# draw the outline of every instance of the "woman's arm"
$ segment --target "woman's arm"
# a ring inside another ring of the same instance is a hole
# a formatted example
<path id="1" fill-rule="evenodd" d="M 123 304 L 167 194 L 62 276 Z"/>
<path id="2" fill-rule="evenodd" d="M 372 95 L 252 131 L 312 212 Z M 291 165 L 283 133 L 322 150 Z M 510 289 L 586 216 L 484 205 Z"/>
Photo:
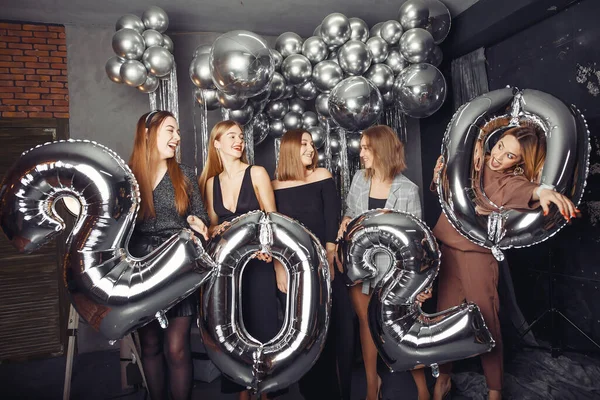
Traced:
<path id="1" fill-rule="evenodd" d="M 579 211 L 570 199 L 562 194 L 543 186 L 538 186 L 533 191 L 531 197 L 532 201 L 539 201 L 545 215 L 547 215 L 549 211 L 549 207 L 551 203 L 556 205 L 564 218 L 568 221 L 572 218 L 576 218 Z"/>
<path id="2" fill-rule="evenodd" d="M 326 253 L 330 272 L 331 280 L 333 280 L 335 276 L 335 269 L 336 265 L 340 272 L 343 272 L 342 265 L 337 256 L 336 245 L 335 243 L 338 236 L 338 216 L 340 212 L 340 205 L 336 190 L 335 184 L 329 171 L 325 170 L 322 173 L 325 180 L 321 194 L 325 218 L 325 229 Z"/>
<path id="3" fill-rule="evenodd" d="M 360 170 L 355 173 L 347 196 L 344 214 L 338 230 L 337 238 L 339 239 L 342 237 L 345 230 L 349 222 L 355 217 L 361 213 L 358 206 L 359 202 L 360 190 L 358 183 L 360 178 L 359 174 L 365 173 L 361 170 Z"/>
<path id="4" fill-rule="evenodd" d="M 206 187 L 206 205 L 209 218 L 210 222 L 210 226 L 208 230 L 209 236 L 213 237 L 219 232 L 226 226 L 227 222 L 226 222 L 218 226 L 218 217 L 214 209 L 214 194 L 213 187 L 214 177 L 212 177 L 207 180 Z"/>

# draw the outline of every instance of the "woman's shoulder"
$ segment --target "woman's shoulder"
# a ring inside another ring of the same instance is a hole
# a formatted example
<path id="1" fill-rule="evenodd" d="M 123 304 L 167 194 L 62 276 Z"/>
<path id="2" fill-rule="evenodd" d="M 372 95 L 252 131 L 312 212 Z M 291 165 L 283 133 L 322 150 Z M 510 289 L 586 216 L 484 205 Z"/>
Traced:
<path id="1" fill-rule="evenodd" d="M 325 180 L 332 177 L 331 173 L 325 168 L 317 168 L 314 170 L 313 177 L 312 181 L 318 181 Z"/>
<path id="2" fill-rule="evenodd" d="M 265 168 L 261 166 L 255 165 L 251 165 L 248 167 L 250 170 L 250 174 L 253 181 L 257 183 L 260 182 L 269 182 L 269 184 L 271 180 L 269 175 Z"/>
<path id="3" fill-rule="evenodd" d="M 365 171 L 364 169 L 360 169 L 356 171 L 353 177 L 353 183 L 354 181 L 359 182 L 365 182 L 369 179 L 366 176 Z"/>
<path id="4" fill-rule="evenodd" d="M 396 175 L 394 179 L 394 183 L 398 183 L 396 184 L 403 186 L 404 188 L 417 189 L 418 191 L 418 185 L 416 184 L 408 178 L 407 178 L 404 174 L 400 173 Z"/>

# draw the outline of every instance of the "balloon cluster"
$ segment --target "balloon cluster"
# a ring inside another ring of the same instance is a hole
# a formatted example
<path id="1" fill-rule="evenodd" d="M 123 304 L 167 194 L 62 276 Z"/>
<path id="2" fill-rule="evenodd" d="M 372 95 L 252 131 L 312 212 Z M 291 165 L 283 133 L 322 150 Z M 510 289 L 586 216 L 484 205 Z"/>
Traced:
<path id="1" fill-rule="evenodd" d="M 159 79 L 168 75 L 174 67 L 173 46 L 172 40 L 163 33 L 168 29 L 169 20 L 165 11 L 159 7 L 151 6 L 142 14 L 142 18 L 132 14 L 125 14 L 116 22 L 116 31 L 112 39 L 112 47 L 116 54 L 107 61 L 105 69 L 108 76 L 114 83 L 123 83 L 136 88 L 145 93 L 152 93 L 159 87 Z"/>

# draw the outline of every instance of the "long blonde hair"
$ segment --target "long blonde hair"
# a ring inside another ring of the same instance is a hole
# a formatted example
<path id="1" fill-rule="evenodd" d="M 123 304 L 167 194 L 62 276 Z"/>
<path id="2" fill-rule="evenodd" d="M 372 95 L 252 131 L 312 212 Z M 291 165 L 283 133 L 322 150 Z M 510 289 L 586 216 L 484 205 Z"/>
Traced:
<path id="1" fill-rule="evenodd" d="M 281 139 L 280 148 L 279 159 L 276 176 L 279 181 L 297 180 L 301 180 L 305 177 L 304 173 L 306 169 L 315 169 L 318 161 L 317 150 L 314 148 L 312 163 L 310 166 L 306 167 L 303 164 L 300 157 L 300 151 L 302 144 L 302 137 L 304 133 L 311 133 L 303 129 L 293 129 L 285 133 Z"/>
<path id="2" fill-rule="evenodd" d="M 206 184 L 209 179 L 223 172 L 223 165 L 218 152 L 214 144 L 215 141 L 220 139 L 222 135 L 235 126 L 239 128 L 242 133 L 243 129 L 241 125 L 235 121 L 231 120 L 226 120 L 217 123 L 212 129 L 207 146 L 208 146 L 208 155 L 207 160 L 199 179 L 199 186 L 203 200 L 206 202 Z M 245 146 L 241 158 L 242 162 L 247 163 L 246 151 Z"/>

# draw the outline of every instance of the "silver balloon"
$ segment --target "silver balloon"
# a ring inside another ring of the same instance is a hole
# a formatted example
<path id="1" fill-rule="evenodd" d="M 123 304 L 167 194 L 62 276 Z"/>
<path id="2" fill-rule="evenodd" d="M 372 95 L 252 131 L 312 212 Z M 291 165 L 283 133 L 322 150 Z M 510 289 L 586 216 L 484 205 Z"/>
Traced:
<path id="1" fill-rule="evenodd" d="M 403 57 L 399 50 L 400 49 L 391 49 L 388 54 L 388 56 L 385 61 L 385 65 L 389 66 L 396 75 L 400 73 L 409 64 L 407 60 Z"/>
<path id="2" fill-rule="evenodd" d="M 123 83 L 120 73 L 120 69 L 125 60 L 125 59 L 117 56 L 113 56 L 106 62 L 105 69 L 106 73 L 110 80 L 116 83 Z"/>
<path id="3" fill-rule="evenodd" d="M 350 40 L 343 45 L 340 49 L 338 55 L 339 64 L 343 71 L 351 75 L 361 75 L 370 67 L 372 60 L 372 56 L 366 44 L 360 41 L 354 40 Z"/>
<path id="4" fill-rule="evenodd" d="M 376 23 L 370 30 L 370 37 L 381 37 L 381 28 L 383 24 L 383 22 L 378 22 L 380 23 Z"/>
<path id="5" fill-rule="evenodd" d="M 150 47 L 143 53 L 142 60 L 149 74 L 154 76 L 161 77 L 168 75 L 174 67 L 174 57 L 168 50 L 163 47 Z"/>
<path id="6" fill-rule="evenodd" d="M 0 191 L 0 224 L 9 242 L 22 252 L 31 253 L 58 236 L 67 227 L 55 209 L 55 204 L 63 196 L 73 197 L 79 204 L 81 211 L 67 244 L 61 276 L 73 305 L 80 316 L 105 337 L 112 340 L 119 339 L 156 318 L 186 297 L 194 293 L 216 267 L 203 249 L 199 240 L 187 229 L 170 237 L 153 252 L 141 258 L 132 257 L 128 251 L 128 240 L 133 231 L 140 202 L 138 184 L 126 162 L 111 150 L 94 142 L 69 140 L 44 144 L 22 154 L 6 173 Z"/>
<path id="7" fill-rule="evenodd" d="M 210 53 L 212 46 L 213 45 L 199 45 L 195 50 L 193 56 L 194 58 L 199 56 L 201 54 L 210 54 Z"/>
<path id="8" fill-rule="evenodd" d="M 276 71 L 279 71 L 281 67 L 281 65 L 283 61 L 283 57 L 277 50 L 271 49 L 270 49 L 272 57 L 274 61 L 274 67 Z"/>
<path id="9" fill-rule="evenodd" d="M 142 34 L 142 35 L 144 39 L 146 48 L 148 48 L 154 46 L 163 46 L 164 40 L 163 35 L 157 31 L 152 29 L 146 29 Z"/>
<path id="10" fill-rule="evenodd" d="M 295 96 L 294 86 L 292 85 L 286 85 L 284 93 L 282 97 L 282 99 L 290 99 Z"/>
<path id="11" fill-rule="evenodd" d="M 317 149 L 318 149 L 322 148 L 325 142 L 325 133 L 322 127 L 318 126 L 311 126 L 304 129 L 306 129 L 311 134 L 314 145 Z"/>
<path id="12" fill-rule="evenodd" d="M 257 115 L 261 113 L 264 109 L 266 105 L 269 101 L 270 95 L 270 90 L 268 90 L 260 94 L 249 99 L 248 101 L 252 106 L 254 111 L 254 115 Z"/>
<path id="13" fill-rule="evenodd" d="M 284 388 L 295 382 L 313 366 L 323 348 L 329 324 L 331 304 L 331 289 L 325 252 L 318 239 L 298 222 L 280 214 L 255 211 L 235 219 L 225 232 L 213 239 L 209 245 L 210 251 L 219 266 L 202 293 L 202 305 L 199 320 L 200 335 L 210 358 L 221 371 L 237 383 L 258 392 L 269 392 Z M 258 251 L 269 252 L 284 265 L 288 276 L 288 288 L 284 322 L 281 332 L 267 343 L 261 343 L 247 333 L 239 309 L 243 307 L 240 290 L 243 270 L 246 263 Z"/>
<path id="14" fill-rule="evenodd" d="M 302 124 L 303 122 L 301 113 L 290 111 L 284 116 L 283 121 L 286 131 L 288 131 L 294 129 L 298 129 L 302 128 Z"/>
<path id="15" fill-rule="evenodd" d="M 118 19 L 115 28 L 115 32 L 125 28 L 134 30 L 141 34 L 146 29 L 142 21 L 138 16 L 131 14 L 126 14 Z"/>
<path id="16" fill-rule="evenodd" d="M 394 105 L 395 105 L 395 100 L 394 92 L 393 90 L 389 90 L 389 91 L 381 93 L 382 94 L 383 102 L 385 107 L 390 107 Z"/>
<path id="17" fill-rule="evenodd" d="M 472 100 L 461 107 L 452 119 L 445 134 L 442 149 L 445 165 L 438 180 L 438 193 L 443 210 L 451 224 L 463 235 L 481 247 L 490 248 L 497 259 L 503 259 L 502 249 L 535 245 L 553 236 L 568 223 L 555 206 L 546 216 L 541 209 L 521 211 L 508 209 L 500 203 L 493 204 L 484 193 L 482 170 L 475 167 L 474 156 L 488 151 L 490 139 L 499 135 L 509 127 L 526 125 L 533 126 L 546 137 L 546 158 L 539 183 L 554 187 L 556 191 L 569 197 L 576 206 L 581 202 L 589 169 L 590 146 L 589 133 L 584 117 L 574 106 L 570 107 L 550 94 L 531 89 L 519 90 L 511 88 L 505 88 L 487 93 Z M 489 120 L 497 123 L 503 119 L 507 122 L 490 132 L 487 128 Z M 477 205 L 491 211 L 487 216 L 477 212 Z M 465 189 L 477 195 L 472 196 L 461 196 Z M 464 183 L 461 193 L 453 192 Z"/>
<path id="18" fill-rule="evenodd" d="M 137 87 L 141 92 L 146 93 L 151 93 L 155 91 L 158 88 L 159 84 L 159 79 L 156 77 L 149 75 L 146 78 L 145 82 L 141 85 Z"/>
<path id="19" fill-rule="evenodd" d="M 402 4 L 399 10 L 398 19 L 405 31 L 406 30 L 417 28 L 424 28 L 428 23 L 429 13 L 429 9 L 424 0 L 408 0 Z"/>
<path id="20" fill-rule="evenodd" d="M 402 111 L 409 116 L 416 118 L 424 118 L 429 116 L 436 112 L 442 105 L 445 100 L 447 92 L 446 83 L 443 75 L 437 68 L 429 64 L 422 63 L 410 65 L 401 72 L 396 79 L 394 85 L 394 93 L 397 103 Z"/>
<path id="21" fill-rule="evenodd" d="M 266 138 L 269 132 L 269 121 L 264 113 L 260 113 L 255 115 L 252 121 L 254 140 L 255 147 L 256 146 L 263 142 Z"/>
<path id="22" fill-rule="evenodd" d="M 346 234 L 340 246 L 342 255 L 346 260 L 346 276 L 353 285 L 371 277 L 378 272 L 373 260 L 381 253 L 391 259 L 390 267 L 376 286 L 368 306 L 369 326 L 380 356 L 392 371 L 411 370 L 423 365 L 436 367 L 441 364 L 489 352 L 496 345 L 478 308 L 474 303 L 468 303 L 431 315 L 423 313 L 416 299 L 419 293 L 430 288 L 439 271 L 440 253 L 435 238 L 427 226 L 417 218 L 408 213 L 383 209 L 369 210 L 351 221 L 346 230 Z"/>
<path id="23" fill-rule="evenodd" d="M 369 37 L 369 30 L 368 26 L 365 21 L 359 18 L 349 18 L 349 20 L 351 31 L 350 40 L 358 40 L 364 42 L 366 42 Z"/>
<path id="24" fill-rule="evenodd" d="M 358 157 L 360 153 L 361 149 L 360 145 L 361 135 L 360 133 L 353 133 L 348 135 L 347 140 L 347 146 L 348 154 L 355 157 Z"/>
<path id="25" fill-rule="evenodd" d="M 318 118 L 315 112 L 311 111 L 308 111 L 304 112 L 302 117 L 303 121 L 302 128 L 307 129 L 310 127 L 317 126 L 318 124 Z"/>
<path id="26" fill-rule="evenodd" d="M 387 59 L 389 50 L 388 49 L 388 43 L 382 38 L 378 36 L 374 36 L 367 40 L 366 45 L 372 56 L 372 63 L 383 63 Z"/>
<path id="27" fill-rule="evenodd" d="M 378 89 L 382 93 L 390 92 L 393 88 L 394 82 L 394 73 L 390 67 L 385 64 L 373 64 L 369 69 L 364 75 L 364 77 L 370 80 Z"/>
<path id="28" fill-rule="evenodd" d="M 351 77 L 343 80 L 332 90 L 329 97 L 328 106 L 330 114 L 336 123 L 343 128 L 352 131 L 357 131 L 365 129 L 375 123 L 383 108 L 382 98 L 376 86 L 364 77 Z"/>
<path id="29" fill-rule="evenodd" d="M 327 46 L 323 40 L 320 36 L 312 36 L 305 40 L 302 46 L 302 53 L 312 64 L 316 64 L 326 59 L 328 55 L 328 50 Z"/>
<path id="30" fill-rule="evenodd" d="M 343 72 L 338 63 L 328 60 L 324 60 L 313 67 L 312 79 L 317 89 L 323 92 L 330 92 L 343 78 Z"/>
<path id="31" fill-rule="evenodd" d="M 339 135 L 337 131 L 332 131 L 330 134 L 330 140 L 329 147 L 333 156 L 337 156 L 340 152 L 341 147 Z"/>
<path id="32" fill-rule="evenodd" d="M 321 35 L 326 44 L 332 46 L 340 46 L 350 39 L 352 32 L 349 20 L 346 16 L 340 13 L 332 13 L 325 17 L 321 25 Z"/>
<path id="33" fill-rule="evenodd" d="M 270 98 L 275 100 L 281 98 L 285 93 L 286 85 L 286 81 L 284 77 L 280 73 L 274 72 L 272 79 L 269 86 L 270 94 Z"/>
<path id="34" fill-rule="evenodd" d="M 146 81 L 147 75 L 147 71 L 144 65 L 140 61 L 134 60 L 126 60 L 121 66 L 120 70 L 120 74 L 122 81 L 126 84 L 130 86 L 135 87 L 142 85 Z"/>
<path id="35" fill-rule="evenodd" d="M 298 54 L 293 54 L 284 59 L 281 69 L 283 75 L 288 83 L 295 86 L 304 83 L 310 79 L 312 72 L 312 66 L 310 61 L 304 55 Z"/>
<path id="36" fill-rule="evenodd" d="M 383 23 L 381 27 L 381 31 L 380 36 L 390 45 L 396 45 L 399 41 L 403 33 L 403 29 L 401 24 L 395 20 L 390 20 Z"/>
<path id="37" fill-rule="evenodd" d="M 274 74 L 274 61 L 267 42 L 260 36 L 248 31 L 236 30 L 224 34 L 218 37 L 213 44 L 210 54 L 210 66 L 214 84 L 220 90 L 230 95 L 235 95 L 247 98 L 254 96 L 268 89 L 269 85 Z"/>
<path id="38" fill-rule="evenodd" d="M 269 132 L 269 136 L 270 136 L 275 139 L 280 138 L 281 138 L 286 131 L 285 125 L 284 124 L 282 120 L 272 120 L 270 121 Z"/>
<path id="39" fill-rule="evenodd" d="M 174 48 L 174 44 L 172 40 L 168 35 L 164 34 L 163 35 L 163 47 L 164 47 L 171 53 L 173 53 Z"/>
<path id="40" fill-rule="evenodd" d="M 112 42 L 112 46 L 115 53 L 122 58 L 134 60 L 140 59 L 144 53 L 145 47 L 144 39 L 140 33 L 133 29 L 125 28 L 118 31 L 113 35 Z"/>
<path id="41" fill-rule="evenodd" d="M 206 53 L 202 53 L 195 57 L 192 61 L 190 65 L 189 72 L 190 78 L 194 84 L 199 88 L 208 89 L 214 89 L 215 87 L 212 79 L 212 75 L 210 69 L 210 55 Z"/>
<path id="42" fill-rule="evenodd" d="M 285 115 L 289 112 L 289 104 L 287 100 L 275 100 L 269 102 L 266 106 L 264 111 L 271 120 L 282 120 Z"/>
<path id="43" fill-rule="evenodd" d="M 436 45 L 431 52 L 426 62 L 435 66 L 435 67 L 439 67 L 443 60 L 443 55 L 442 51 L 440 47 Z"/>
<path id="44" fill-rule="evenodd" d="M 207 111 L 219 109 L 220 105 L 217 95 L 217 90 L 211 89 L 205 89 L 195 88 L 194 95 L 198 104 L 202 105 L 206 104 Z"/>
<path id="45" fill-rule="evenodd" d="M 315 101 L 315 108 L 318 114 L 326 117 L 330 116 L 329 111 L 328 105 L 329 97 L 329 93 L 322 93 L 317 96 L 317 97 Z"/>
<path id="46" fill-rule="evenodd" d="M 318 94 L 317 88 L 313 82 L 309 80 L 306 83 L 296 86 L 295 91 L 297 96 L 301 99 L 306 101 L 314 99 Z"/>
<path id="47" fill-rule="evenodd" d="M 302 52 L 302 46 L 303 42 L 301 37 L 297 34 L 293 32 L 285 32 L 276 39 L 275 48 L 281 55 L 284 59 L 293 54 L 298 54 Z"/>
<path id="48" fill-rule="evenodd" d="M 289 110 L 292 111 L 302 114 L 305 112 L 306 108 L 306 104 L 303 100 L 296 98 L 289 100 Z"/>
<path id="49" fill-rule="evenodd" d="M 321 24 L 319 24 L 315 29 L 313 32 L 313 36 L 321 36 Z"/>
<path id="50" fill-rule="evenodd" d="M 169 19 L 167 14 L 164 10 L 160 8 L 155 6 L 150 6 L 142 15 L 142 20 L 147 30 L 148 29 L 153 29 L 163 34 L 168 28 L 169 23 Z"/>
<path id="51" fill-rule="evenodd" d="M 232 96 L 217 90 L 217 98 L 222 107 L 232 109 L 240 109 L 244 107 L 247 103 L 247 99 L 237 96 Z"/>
<path id="52" fill-rule="evenodd" d="M 428 20 L 432 35 L 436 44 L 440 44 L 445 39 L 449 32 L 451 27 L 451 15 L 445 4 L 438 0 L 423 0 L 428 7 L 429 12 L 429 16 Z"/>
<path id="53" fill-rule="evenodd" d="M 432 35 L 427 30 L 420 28 L 414 28 L 405 32 L 400 39 L 399 48 L 400 46 L 400 51 L 404 58 L 411 63 L 418 63 L 426 61 L 434 47 L 434 43 Z"/>
<path id="54" fill-rule="evenodd" d="M 229 119 L 237 122 L 242 125 L 246 125 L 249 121 L 250 122 L 254 114 L 253 108 L 251 104 L 246 104 L 245 106 L 239 109 L 235 110 L 229 110 Z"/>

